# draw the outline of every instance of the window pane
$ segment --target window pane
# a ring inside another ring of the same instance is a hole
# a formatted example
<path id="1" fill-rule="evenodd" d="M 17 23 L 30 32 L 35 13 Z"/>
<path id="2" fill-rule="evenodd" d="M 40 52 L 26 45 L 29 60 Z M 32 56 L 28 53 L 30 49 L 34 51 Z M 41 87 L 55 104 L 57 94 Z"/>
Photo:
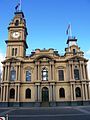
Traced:
<path id="1" fill-rule="evenodd" d="M 26 89 L 26 98 L 31 98 L 31 91 L 28 87 L 28 89 Z"/>
<path id="2" fill-rule="evenodd" d="M 79 70 L 78 69 L 74 69 L 74 78 L 75 80 L 79 80 Z"/>
<path id="3" fill-rule="evenodd" d="M 47 81 L 48 79 L 48 71 L 44 68 L 42 71 L 42 80 Z"/>
<path id="4" fill-rule="evenodd" d="M 64 80 L 64 71 L 63 70 L 59 70 L 58 72 L 59 80 Z"/>
<path id="5" fill-rule="evenodd" d="M 81 91 L 79 87 L 77 87 L 76 90 L 76 97 L 81 97 Z"/>
<path id="6" fill-rule="evenodd" d="M 14 56 L 14 48 L 12 48 L 12 56 Z"/>
<path id="7" fill-rule="evenodd" d="M 65 97 L 65 92 L 64 88 L 60 88 L 59 93 L 59 97 Z"/>
<path id="8" fill-rule="evenodd" d="M 17 20 L 16 19 L 15 26 L 18 26 L 19 24 L 19 20 Z"/>
<path id="9" fill-rule="evenodd" d="M 10 91 L 10 98 L 13 99 L 15 98 L 15 90 L 12 88 Z"/>
<path id="10" fill-rule="evenodd" d="M 26 71 L 26 81 L 31 81 L 31 72 L 30 71 Z"/>
<path id="11" fill-rule="evenodd" d="M 16 71 L 15 70 L 11 70 L 10 74 L 10 78 L 11 80 L 15 80 L 16 78 Z"/>
<path id="12" fill-rule="evenodd" d="M 73 49 L 73 53 L 75 56 L 76 52 L 76 49 Z"/>
<path id="13" fill-rule="evenodd" d="M 17 48 L 15 48 L 15 57 L 17 54 Z"/>

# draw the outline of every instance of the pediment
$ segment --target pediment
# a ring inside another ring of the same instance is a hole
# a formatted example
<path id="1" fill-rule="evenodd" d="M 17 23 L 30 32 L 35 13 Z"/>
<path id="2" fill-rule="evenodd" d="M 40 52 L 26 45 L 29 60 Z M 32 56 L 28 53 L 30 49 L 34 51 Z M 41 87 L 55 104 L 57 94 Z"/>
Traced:
<path id="1" fill-rule="evenodd" d="M 41 56 L 37 56 L 34 60 L 35 61 L 51 61 L 55 59 L 51 56 L 47 55 L 39 55 Z"/>
<path id="2" fill-rule="evenodd" d="M 10 62 L 14 63 L 15 62 L 21 62 L 23 60 L 18 59 L 13 57 L 13 58 L 6 59 L 3 61 L 1 62 L 3 63 Z"/>
<path id="3" fill-rule="evenodd" d="M 84 57 L 75 55 L 76 56 L 73 56 L 67 59 L 68 60 L 72 60 L 79 61 L 77 60 L 83 61 L 87 61 L 85 62 L 89 61 L 85 58 Z"/>

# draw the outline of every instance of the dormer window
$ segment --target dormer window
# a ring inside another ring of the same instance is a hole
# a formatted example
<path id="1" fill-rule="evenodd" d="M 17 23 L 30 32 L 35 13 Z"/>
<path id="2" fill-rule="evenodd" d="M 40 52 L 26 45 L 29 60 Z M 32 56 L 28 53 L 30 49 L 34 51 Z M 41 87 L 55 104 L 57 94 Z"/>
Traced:
<path id="1" fill-rule="evenodd" d="M 19 24 L 19 20 L 16 20 L 15 22 L 15 26 L 18 26 Z"/>

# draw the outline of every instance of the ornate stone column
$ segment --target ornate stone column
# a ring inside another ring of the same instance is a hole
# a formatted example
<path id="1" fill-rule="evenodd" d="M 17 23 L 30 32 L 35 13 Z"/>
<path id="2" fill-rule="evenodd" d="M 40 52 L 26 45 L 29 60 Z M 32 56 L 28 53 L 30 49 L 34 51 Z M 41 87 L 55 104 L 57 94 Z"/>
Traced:
<path id="1" fill-rule="evenodd" d="M 85 74 L 85 65 L 83 63 L 83 69 L 84 79 L 86 79 Z"/>
<path id="2" fill-rule="evenodd" d="M 52 101 L 52 85 L 50 85 L 50 86 L 49 90 L 50 88 L 49 95 L 49 101 Z"/>
<path id="3" fill-rule="evenodd" d="M 3 101 L 3 86 L 1 84 L 1 101 Z"/>
<path id="4" fill-rule="evenodd" d="M 18 103 L 20 100 L 20 85 L 17 86 L 18 90 Z"/>
<path id="5" fill-rule="evenodd" d="M 72 79 L 71 74 L 71 64 L 69 64 L 69 69 L 70 81 Z"/>
<path id="6" fill-rule="evenodd" d="M 52 67 L 53 74 L 53 78 L 51 79 L 55 80 L 55 76 L 54 65 L 54 61 Z"/>
<path id="7" fill-rule="evenodd" d="M 73 84 L 74 94 L 74 102 L 76 99 L 76 95 L 75 88 L 75 84 Z"/>
<path id="8" fill-rule="evenodd" d="M 85 90 L 86 100 L 88 100 L 87 90 L 87 86 L 85 82 Z"/>
<path id="9" fill-rule="evenodd" d="M 6 101 L 8 102 L 9 94 L 9 86 L 7 85 L 6 97 Z"/>
<path id="10" fill-rule="evenodd" d="M 18 80 L 18 66 L 16 66 L 16 80 Z"/>
<path id="11" fill-rule="evenodd" d="M 56 99 L 56 92 L 55 85 L 53 85 L 53 92 L 52 96 L 53 94 L 52 98 L 53 96 L 53 101 L 57 100 Z"/>
<path id="12" fill-rule="evenodd" d="M 3 102 L 5 102 L 5 86 L 4 84 L 3 93 Z"/>
<path id="13" fill-rule="evenodd" d="M 74 85 L 70 84 L 70 88 L 71 96 L 71 101 L 73 101 L 73 93 L 74 95 L 72 88 L 73 90 L 73 86 Z"/>
<path id="14" fill-rule="evenodd" d="M 39 100 L 41 103 L 42 99 L 42 95 L 41 86 L 38 87 L 40 87 L 39 90 Z"/>
<path id="15" fill-rule="evenodd" d="M 82 71 L 81 62 L 80 65 L 80 80 L 82 80 Z"/>
<path id="16" fill-rule="evenodd" d="M 38 87 L 39 86 L 35 85 L 35 101 L 38 101 Z"/>
<path id="17" fill-rule="evenodd" d="M 38 79 L 38 63 L 36 61 L 35 66 L 35 73 L 36 77 L 35 77 L 37 81 Z"/>
<path id="18" fill-rule="evenodd" d="M 74 81 L 74 65 L 72 63 L 71 67 L 72 65 L 72 78 Z"/>
<path id="19" fill-rule="evenodd" d="M 40 63 L 38 61 L 38 80 L 40 80 Z"/>
<path id="20" fill-rule="evenodd" d="M 7 71 L 7 66 L 5 64 L 5 74 L 4 81 L 6 81 Z"/>
<path id="21" fill-rule="evenodd" d="M 2 78 L 2 81 L 4 81 L 5 73 L 5 66 L 3 66 Z"/>
<path id="22" fill-rule="evenodd" d="M 17 100 L 17 85 L 15 85 L 15 103 Z"/>
<path id="23" fill-rule="evenodd" d="M 90 89 L 89 84 L 87 84 L 88 96 L 89 101 L 90 99 Z"/>
<path id="24" fill-rule="evenodd" d="M 18 78 L 20 82 L 21 80 L 21 65 L 19 65 L 19 71 Z"/>
<path id="25" fill-rule="evenodd" d="M 82 99 L 85 100 L 85 95 L 84 92 L 85 94 L 84 89 L 84 84 L 82 82 Z"/>
<path id="26" fill-rule="evenodd" d="M 49 80 L 51 80 L 51 73 L 52 75 L 51 70 L 51 64 L 50 62 L 49 69 Z"/>
<path id="27" fill-rule="evenodd" d="M 40 85 L 38 85 L 38 101 L 40 101 Z"/>
<path id="28" fill-rule="evenodd" d="M 88 74 L 87 65 L 85 65 L 85 70 L 86 78 L 88 81 Z"/>

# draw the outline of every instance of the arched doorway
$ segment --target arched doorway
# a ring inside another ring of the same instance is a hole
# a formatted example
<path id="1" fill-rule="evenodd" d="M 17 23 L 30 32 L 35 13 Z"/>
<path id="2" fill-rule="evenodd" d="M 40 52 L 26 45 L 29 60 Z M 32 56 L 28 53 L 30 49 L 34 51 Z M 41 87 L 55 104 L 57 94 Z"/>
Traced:
<path id="1" fill-rule="evenodd" d="M 43 87 L 42 90 L 42 102 L 48 102 L 49 100 L 49 91 L 47 87 Z"/>

